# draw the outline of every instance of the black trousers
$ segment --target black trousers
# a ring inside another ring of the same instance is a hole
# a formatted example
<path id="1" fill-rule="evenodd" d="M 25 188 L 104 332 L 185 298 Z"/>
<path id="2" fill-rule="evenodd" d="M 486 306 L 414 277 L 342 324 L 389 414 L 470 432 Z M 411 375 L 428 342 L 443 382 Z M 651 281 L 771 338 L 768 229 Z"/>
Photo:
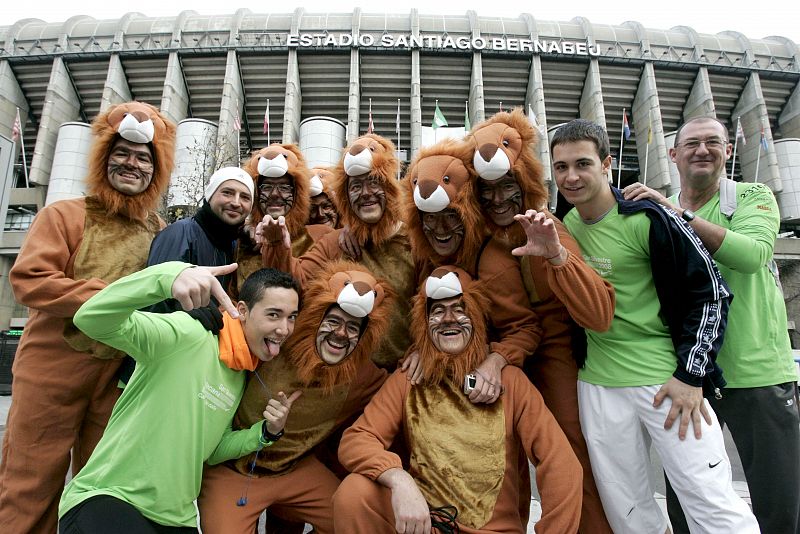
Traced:
<path id="1" fill-rule="evenodd" d="M 107 495 L 102 495 L 90 498 L 71 509 L 59 520 L 59 534 L 197 534 L 197 529 L 193 527 L 172 527 L 160 525 L 144 517 L 135 507 L 124 501 Z"/>
<path id="2" fill-rule="evenodd" d="M 721 424 L 728 426 L 742 462 L 750 494 L 753 511 L 763 534 L 800 534 L 800 413 L 797 384 L 793 381 L 782 384 L 753 388 L 733 388 L 723 390 L 723 399 L 708 399 Z M 689 534 L 689 529 L 678 500 L 667 479 L 666 483 L 668 511 L 674 534 Z"/>

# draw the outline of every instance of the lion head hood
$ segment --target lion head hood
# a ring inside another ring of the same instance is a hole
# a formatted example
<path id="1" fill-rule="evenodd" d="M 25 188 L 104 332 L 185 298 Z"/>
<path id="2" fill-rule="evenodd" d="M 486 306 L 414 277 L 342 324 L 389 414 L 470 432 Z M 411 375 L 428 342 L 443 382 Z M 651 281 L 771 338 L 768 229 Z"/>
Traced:
<path id="1" fill-rule="evenodd" d="M 369 241 L 376 245 L 381 244 L 394 234 L 401 211 L 401 190 L 397 180 L 399 164 L 393 142 L 374 134 L 367 134 L 357 139 L 346 148 L 340 161 L 334 170 L 334 201 L 341 216 L 342 226 L 348 226 L 358 243 L 362 245 Z M 359 177 L 365 175 L 377 179 L 382 186 L 385 194 L 385 208 L 379 221 L 373 224 L 366 223 L 359 218 L 350 203 L 348 192 L 349 177 Z"/>
<path id="2" fill-rule="evenodd" d="M 515 178 L 523 193 L 522 204 L 522 213 L 529 209 L 543 210 L 547 207 L 548 193 L 543 181 L 543 167 L 535 152 L 539 139 L 538 134 L 520 108 L 509 112 L 499 112 L 489 119 L 475 126 L 465 139 L 473 151 L 472 160 L 477 174 L 475 179 L 493 181 L 509 175 Z M 486 215 L 485 220 L 487 225 L 492 232 L 507 232 L 524 241 L 524 233 L 517 223 L 501 228 L 494 224 L 490 217 Z M 476 184 L 476 193 L 480 185 Z"/>
<path id="3" fill-rule="evenodd" d="M 162 195 L 168 186 L 174 162 L 176 126 L 151 105 L 141 102 L 134 101 L 114 106 L 97 116 L 92 124 L 92 131 L 95 137 L 89 158 L 89 169 L 86 181 L 88 194 L 97 198 L 110 215 L 122 215 L 133 219 L 144 220 L 158 205 Z M 127 195 L 113 188 L 108 179 L 108 162 L 111 151 L 116 141 L 120 137 L 133 143 L 148 144 L 153 158 L 153 176 L 147 188 L 137 195 Z"/>
<path id="4" fill-rule="evenodd" d="M 422 149 L 411 165 L 404 180 L 405 189 L 404 206 L 405 221 L 408 225 L 413 255 L 417 261 L 429 258 L 436 264 L 450 263 L 472 269 L 483 239 L 483 220 L 474 190 L 474 170 L 471 166 L 471 150 L 469 146 L 460 141 L 446 140 Z M 464 226 L 464 237 L 458 252 L 453 256 L 445 258 L 436 253 L 423 232 L 422 217 L 424 213 L 433 213 L 441 211 L 447 208 L 454 208 L 459 215 Z"/>
<path id="5" fill-rule="evenodd" d="M 265 214 L 262 208 L 259 190 L 259 183 L 263 177 L 270 177 L 275 178 L 287 176 L 291 179 L 294 187 L 293 205 L 284 218 L 290 235 L 293 239 L 304 229 L 310 210 L 310 186 L 311 172 L 300 149 L 295 144 L 284 144 L 274 143 L 266 147 L 254 152 L 250 159 L 242 166 L 253 178 L 257 197 L 253 205 L 251 219 L 254 225 L 261 221 Z"/>
<path id="6" fill-rule="evenodd" d="M 422 283 L 418 293 L 413 299 L 412 304 L 410 333 L 420 357 L 420 364 L 423 368 L 423 375 L 430 384 L 437 384 L 446 376 L 459 381 L 482 363 L 486 356 L 487 333 L 486 328 L 486 318 L 490 304 L 482 285 L 462 269 L 454 266 L 443 266 L 434 270 Z M 466 315 L 470 318 L 473 330 L 472 337 L 462 354 L 448 354 L 437 349 L 430 337 L 428 326 L 428 313 L 433 301 L 459 296 L 463 296 Z"/>
<path id="7" fill-rule="evenodd" d="M 307 385 L 313 382 L 319 382 L 324 389 L 329 391 L 336 385 L 350 382 L 355 379 L 359 367 L 368 361 L 386 333 L 395 292 L 386 281 L 374 278 L 371 273 L 358 264 L 340 261 L 328 265 L 304 291 L 302 308 L 295 325 L 296 334 L 288 339 L 286 347 L 290 359 L 296 368 L 299 379 Z M 334 304 L 353 316 L 366 318 L 358 343 L 350 355 L 336 365 L 329 365 L 322 360 L 316 349 L 316 333 L 327 311 Z"/>

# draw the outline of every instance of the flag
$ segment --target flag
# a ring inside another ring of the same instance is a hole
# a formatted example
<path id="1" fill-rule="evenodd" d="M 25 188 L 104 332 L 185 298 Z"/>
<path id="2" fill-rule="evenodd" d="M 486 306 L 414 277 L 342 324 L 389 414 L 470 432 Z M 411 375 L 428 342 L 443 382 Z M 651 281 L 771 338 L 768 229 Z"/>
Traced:
<path id="1" fill-rule="evenodd" d="M 500 101 L 499 104 L 499 111 L 502 112 L 504 111 L 502 105 L 502 101 Z"/>
<path id="2" fill-rule="evenodd" d="M 268 143 L 269 141 L 269 99 L 267 99 L 267 103 L 264 117 L 263 128 L 263 134 L 267 135 L 268 137 Z"/>
<path id="3" fill-rule="evenodd" d="M 466 101 L 465 103 L 465 107 L 464 126 L 465 132 L 470 130 L 471 126 L 469 118 L 469 112 L 468 101 Z"/>
<path id="4" fill-rule="evenodd" d="M 16 142 L 21 135 L 22 130 L 20 117 L 19 108 L 16 108 L 16 115 L 15 120 L 12 127 L 12 142 Z"/>
<path id="5" fill-rule="evenodd" d="M 396 124 L 396 129 L 395 131 L 399 136 L 400 132 L 400 99 L 398 99 L 397 107 Z"/>
<path id="6" fill-rule="evenodd" d="M 765 133 L 764 128 L 762 125 L 761 132 L 761 145 L 764 151 L 767 152 L 768 150 L 768 146 L 767 139 Z"/>
<path id="7" fill-rule="evenodd" d="M 367 132 L 368 134 L 372 134 L 374 130 L 374 125 L 372 115 L 371 107 L 372 103 L 371 98 L 369 100 L 369 106 L 368 125 Z"/>
<path id="8" fill-rule="evenodd" d="M 746 145 L 746 140 L 740 120 L 740 116 L 738 119 L 737 117 L 736 139 L 737 139 L 741 138 L 743 146 L 744 145 Z"/>
<path id="9" fill-rule="evenodd" d="M 438 105 L 438 101 L 437 99 L 434 113 L 434 117 L 432 123 L 432 128 L 435 129 L 441 127 L 445 127 L 449 125 Z"/>
<path id="10" fill-rule="evenodd" d="M 238 106 L 238 102 L 235 110 L 234 121 L 233 126 L 235 131 L 240 131 L 241 129 L 241 122 L 239 114 Z"/>
<path id="11" fill-rule="evenodd" d="M 630 129 L 627 116 L 625 109 L 623 109 L 623 134 L 626 141 L 630 138 Z"/>

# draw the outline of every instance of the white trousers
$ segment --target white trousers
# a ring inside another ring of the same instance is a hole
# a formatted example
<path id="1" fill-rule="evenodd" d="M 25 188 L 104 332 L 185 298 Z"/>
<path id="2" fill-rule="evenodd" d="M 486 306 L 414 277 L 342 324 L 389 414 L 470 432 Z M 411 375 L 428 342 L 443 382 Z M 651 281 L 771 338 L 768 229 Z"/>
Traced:
<path id="1" fill-rule="evenodd" d="M 747 504 L 735 492 L 732 485 L 730 461 L 725 450 L 721 428 L 711 407 L 703 400 L 712 418 L 712 426 L 702 421 L 702 438 L 695 439 L 691 422 L 685 440 L 678 438 L 679 419 L 670 430 L 664 430 L 664 422 L 671 406 L 671 399 L 667 398 L 658 409 L 653 407 L 653 400 L 660 386 L 620 387 L 616 388 L 600 386 L 578 381 L 578 394 L 581 427 L 587 443 L 594 476 L 609 523 L 616 534 L 663 534 L 667 527 L 667 521 L 657 504 L 648 476 L 650 466 L 649 445 L 651 441 L 660 457 L 665 471 L 688 518 L 692 533 L 725 534 L 759 533 L 759 527 Z"/>

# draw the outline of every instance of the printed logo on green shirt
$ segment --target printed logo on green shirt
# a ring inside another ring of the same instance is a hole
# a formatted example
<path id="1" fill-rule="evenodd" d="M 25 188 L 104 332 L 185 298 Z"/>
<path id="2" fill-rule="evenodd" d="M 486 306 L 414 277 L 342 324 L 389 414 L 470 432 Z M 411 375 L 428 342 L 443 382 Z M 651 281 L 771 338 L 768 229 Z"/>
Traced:
<path id="1" fill-rule="evenodd" d="M 197 396 L 204 401 L 207 407 L 214 411 L 218 410 L 231 411 L 234 406 L 236 398 L 224 384 L 220 384 L 217 388 L 205 382 L 203 389 Z"/>
<path id="2" fill-rule="evenodd" d="M 584 256 L 584 260 L 602 277 L 607 278 L 612 274 L 613 270 L 612 266 L 612 262 L 610 258 L 606 258 L 593 256 Z"/>

